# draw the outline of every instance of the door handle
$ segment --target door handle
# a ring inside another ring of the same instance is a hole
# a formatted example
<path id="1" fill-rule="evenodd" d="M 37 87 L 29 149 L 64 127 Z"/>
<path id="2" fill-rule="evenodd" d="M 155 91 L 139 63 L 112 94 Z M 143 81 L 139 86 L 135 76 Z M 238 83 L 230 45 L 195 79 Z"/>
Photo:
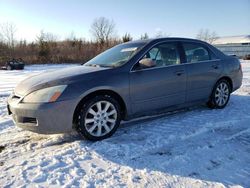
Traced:
<path id="1" fill-rule="evenodd" d="M 184 74 L 184 71 L 182 70 L 178 71 L 177 71 L 174 73 L 178 76 L 182 76 L 180 75 Z"/>
<path id="2" fill-rule="evenodd" d="M 212 68 L 217 69 L 219 68 L 218 64 L 214 64 L 213 63 Z"/>

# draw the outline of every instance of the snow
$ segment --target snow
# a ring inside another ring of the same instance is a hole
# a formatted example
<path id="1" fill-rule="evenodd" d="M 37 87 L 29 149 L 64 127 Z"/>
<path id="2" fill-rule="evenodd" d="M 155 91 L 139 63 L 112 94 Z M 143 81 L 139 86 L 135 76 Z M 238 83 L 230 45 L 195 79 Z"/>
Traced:
<path id="1" fill-rule="evenodd" d="M 128 122 L 124 122 L 111 138 L 97 142 L 92 142 L 81 139 L 77 133 L 53 135 L 41 135 L 23 130 L 14 126 L 11 117 L 7 115 L 6 104 L 7 97 L 19 81 L 27 77 L 46 71 L 65 67 L 73 65 L 38 65 L 28 66 L 22 71 L 0 71 L 0 183 L 1 187 L 101 187 L 250 187 L 250 62 L 244 61 L 242 64 L 244 75 L 242 87 L 232 94 L 229 104 L 224 110 L 211 110 L 203 106 L 194 107 L 190 109 L 174 112 L 152 117 L 142 118 Z"/>

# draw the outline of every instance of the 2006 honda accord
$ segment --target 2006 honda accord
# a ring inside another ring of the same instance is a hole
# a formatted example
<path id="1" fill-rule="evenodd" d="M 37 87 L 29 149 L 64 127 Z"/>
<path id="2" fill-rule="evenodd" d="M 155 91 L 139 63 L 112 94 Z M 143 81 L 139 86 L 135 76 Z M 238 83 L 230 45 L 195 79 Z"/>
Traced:
<path id="1" fill-rule="evenodd" d="M 242 72 L 241 65 L 238 59 L 232 56 L 227 56 L 211 45 L 201 41 L 192 39 L 174 38 L 162 38 L 158 39 L 134 41 L 118 45 L 97 56 L 82 66 L 73 67 L 46 73 L 31 77 L 21 82 L 15 89 L 13 93 L 8 100 L 8 109 L 14 120 L 17 125 L 25 129 L 39 133 L 62 133 L 71 131 L 75 129 L 83 136 L 90 140 L 98 140 L 106 138 L 112 135 L 116 130 L 119 125 L 121 120 L 127 120 L 138 116 L 149 115 L 166 111 L 174 110 L 198 104 L 205 103 L 211 108 L 223 108 L 227 105 L 231 93 L 240 87 L 242 82 Z"/>

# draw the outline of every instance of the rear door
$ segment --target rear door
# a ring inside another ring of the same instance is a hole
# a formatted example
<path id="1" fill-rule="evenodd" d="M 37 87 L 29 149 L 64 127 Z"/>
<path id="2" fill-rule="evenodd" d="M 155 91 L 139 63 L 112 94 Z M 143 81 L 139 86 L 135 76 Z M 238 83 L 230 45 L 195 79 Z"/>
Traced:
<path id="1" fill-rule="evenodd" d="M 201 100 L 204 101 L 208 99 L 211 93 L 213 87 L 215 83 L 220 76 L 223 68 L 221 63 L 219 59 L 214 55 L 212 51 L 204 45 L 200 43 L 184 42 L 183 43 L 183 49 L 185 53 L 186 58 L 187 78 L 187 94 L 186 101 L 188 102 L 192 102 Z"/>
<path id="2" fill-rule="evenodd" d="M 185 65 L 181 64 L 178 43 L 172 42 L 167 42 L 156 45 L 150 49 L 142 58 L 149 58 L 156 62 L 156 67 L 146 68 L 140 67 L 139 61 L 135 64 L 130 73 L 130 96 L 132 104 L 133 113 L 142 113 L 184 103 L 185 102 L 186 88 L 186 72 Z"/>

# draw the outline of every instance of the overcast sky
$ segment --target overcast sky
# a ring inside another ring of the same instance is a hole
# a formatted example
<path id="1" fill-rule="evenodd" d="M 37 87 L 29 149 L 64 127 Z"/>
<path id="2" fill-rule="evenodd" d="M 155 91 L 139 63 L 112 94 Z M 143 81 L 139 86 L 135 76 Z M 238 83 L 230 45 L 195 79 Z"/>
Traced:
<path id="1" fill-rule="evenodd" d="M 250 33 L 250 0 L 158 0 L 125 0 L 121 1 L 117 0 L 62 0 L 0 0 L 0 23 L 11 22 L 15 24 L 17 28 L 16 37 L 19 39 L 25 39 L 29 41 L 35 40 L 36 37 L 42 30 L 56 34 L 62 39 L 70 35 L 72 31 L 79 37 L 90 39 L 91 35 L 89 31 L 91 24 L 95 18 L 103 16 L 114 21 L 116 25 L 117 35 L 121 36 L 128 32 L 132 35 L 134 39 L 139 38 L 141 34 L 147 32 L 150 37 L 154 37 L 158 31 L 170 36 L 187 37 L 195 37 L 200 29 L 208 29 L 215 32 L 220 36 L 245 35 Z"/>

